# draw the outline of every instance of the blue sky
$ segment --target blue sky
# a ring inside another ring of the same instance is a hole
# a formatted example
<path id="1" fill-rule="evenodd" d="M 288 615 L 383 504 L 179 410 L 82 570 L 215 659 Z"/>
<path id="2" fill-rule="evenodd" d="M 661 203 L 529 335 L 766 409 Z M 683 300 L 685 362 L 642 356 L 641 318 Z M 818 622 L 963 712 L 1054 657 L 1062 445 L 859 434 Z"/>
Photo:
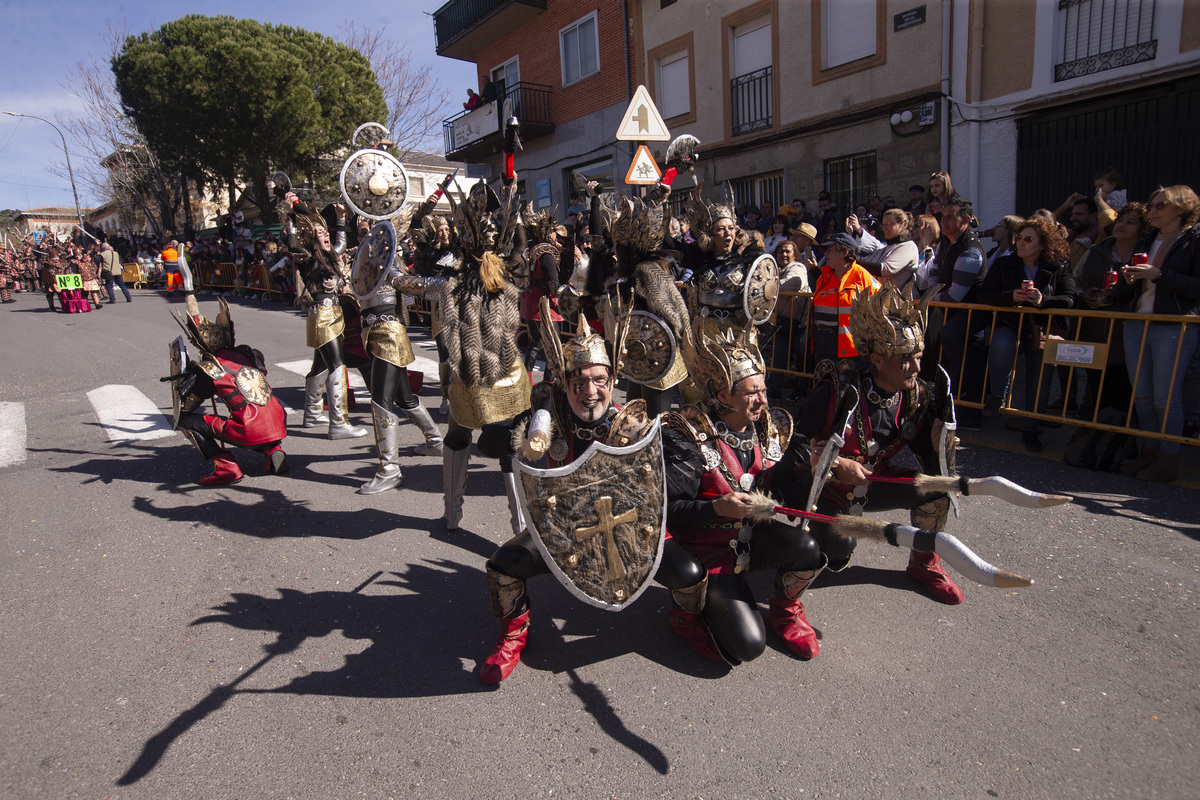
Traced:
<path id="1" fill-rule="evenodd" d="M 209 0 L 203 3 L 180 0 L 105 2 L 74 0 L 0 0 L 0 73 L 4 78 L 4 89 L 0 93 L 0 110 L 37 115 L 55 121 L 55 116 L 77 110 L 77 100 L 62 86 L 69 68 L 103 52 L 103 41 L 109 27 L 123 25 L 128 34 L 154 30 L 170 20 L 189 14 L 226 15 L 305 28 L 337 38 L 346 19 L 369 25 L 386 24 L 387 35 L 407 46 L 415 62 L 432 65 L 442 87 L 450 89 L 448 117 L 465 96 L 465 86 L 476 86 L 474 64 L 436 56 L 432 18 L 428 14 L 443 4 L 438 0 L 356 0 L 344 3 L 309 0 L 282 2 Z M 32 208 L 51 205 L 73 206 L 70 182 L 50 172 L 51 167 L 64 164 L 61 139 L 45 122 L 0 115 L 0 208 Z M 80 185 L 80 204 L 86 207 L 100 202 Z M 83 154 L 71 150 L 72 165 L 78 171 Z"/>

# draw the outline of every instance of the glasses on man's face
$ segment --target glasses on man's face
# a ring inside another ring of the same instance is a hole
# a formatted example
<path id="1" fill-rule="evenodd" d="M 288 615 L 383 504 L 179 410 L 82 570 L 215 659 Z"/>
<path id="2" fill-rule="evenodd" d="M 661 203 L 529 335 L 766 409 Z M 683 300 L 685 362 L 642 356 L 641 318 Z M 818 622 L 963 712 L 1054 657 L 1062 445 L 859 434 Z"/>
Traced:
<path id="1" fill-rule="evenodd" d="M 603 390 L 607 389 L 610 385 L 612 381 L 611 377 L 603 376 L 604 377 L 592 378 L 583 377 L 572 379 L 568 385 L 571 391 L 577 394 L 586 392 L 589 386 L 594 386 L 598 389 Z"/>
<path id="2" fill-rule="evenodd" d="M 1167 207 L 1170 203 L 1162 201 L 1152 202 L 1146 205 L 1147 210 L 1153 210 L 1160 211 Z"/>
<path id="3" fill-rule="evenodd" d="M 1028 244 L 1032 244 L 1036 242 L 1037 238 L 1033 236 L 1021 236 L 1019 235 L 1015 237 L 1014 241 L 1018 242 L 1022 242 Z"/>

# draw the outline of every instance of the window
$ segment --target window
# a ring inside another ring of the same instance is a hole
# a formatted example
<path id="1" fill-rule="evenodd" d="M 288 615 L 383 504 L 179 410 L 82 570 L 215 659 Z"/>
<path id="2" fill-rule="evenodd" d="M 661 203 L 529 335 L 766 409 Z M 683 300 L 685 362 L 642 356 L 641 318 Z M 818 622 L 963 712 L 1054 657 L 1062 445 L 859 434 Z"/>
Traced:
<path id="1" fill-rule="evenodd" d="M 573 24 L 560 30 L 560 52 L 562 67 L 562 81 L 564 87 L 577 82 L 599 71 L 597 20 L 596 11 Z"/>
<path id="2" fill-rule="evenodd" d="M 770 202 L 776 209 L 785 202 L 784 193 L 784 179 L 782 171 L 772 173 L 735 179 L 730 182 L 735 201 L 750 207 L 758 208 L 765 202 Z"/>
<path id="3" fill-rule="evenodd" d="M 813 84 L 815 85 L 886 64 L 887 25 L 887 0 L 814 0 L 811 4 L 811 37 Z"/>
<path id="4" fill-rule="evenodd" d="M 666 119 L 689 114 L 691 110 L 691 100 L 690 61 L 686 49 L 665 58 L 656 59 L 658 72 L 657 89 L 658 100 L 657 105 L 661 115 Z"/>
<path id="5" fill-rule="evenodd" d="M 770 21 L 769 17 L 732 28 L 732 77 L 730 82 L 732 121 L 732 134 L 737 135 L 773 126 L 772 101 L 772 42 Z"/>
<path id="6" fill-rule="evenodd" d="M 823 7 L 823 29 L 822 68 L 827 69 L 843 65 L 876 54 L 876 18 L 878 13 L 877 0 L 821 0 Z"/>
<path id="7" fill-rule="evenodd" d="M 426 194 L 424 186 L 424 178 L 420 176 L 413 176 L 409 177 L 408 194 L 415 198 L 425 198 Z"/>
<path id="8" fill-rule="evenodd" d="M 1056 43 L 1054 81 L 1061 81 L 1131 64 L 1152 60 L 1156 57 L 1157 41 L 1153 37 L 1155 6 L 1154 0 L 1059 0 L 1057 26 L 1059 37 Z"/>
<path id="9" fill-rule="evenodd" d="M 875 151 L 825 161 L 825 185 L 831 196 L 831 201 L 837 205 L 843 216 L 853 214 L 856 203 L 866 203 L 871 196 L 877 192 L 877 165 Z"/>

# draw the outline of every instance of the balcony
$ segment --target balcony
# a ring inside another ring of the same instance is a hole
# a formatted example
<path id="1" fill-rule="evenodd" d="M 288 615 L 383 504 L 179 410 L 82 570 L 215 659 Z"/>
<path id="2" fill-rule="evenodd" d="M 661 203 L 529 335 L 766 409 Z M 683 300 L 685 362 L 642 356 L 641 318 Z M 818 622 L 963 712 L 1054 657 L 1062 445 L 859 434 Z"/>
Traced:
<path id="1" fill-rule="evenodd" d="M 754 72 L 730 80 L 732 121 L 732 132 L 734 136 L 772 127 L 773 123 L 772 106 L 772 67 L 768 66 Z"/>
<path id="2" fill-rule="evenodd" d="M 451 0 L 433 13 L 438 55 L 473 62 L 479 50 L 507 35 L 546 9 L 546 0 Z"/>
<path id="3" fill-rule="evenodd" d="M 510 87 L 506 87 L 496 101 L 481 105 L 470 111 L 463 111 L 443 121 L 443 127 L 446 158 L 451 161 L 480 163 L 503 150 L 503 129 L 505 118 L 504 103 L 511 101 L 511 111 L 521 122 L 521 139 L 528 142 L 554 132 L 550 106 L 550 86 L 519 82 Z"/>

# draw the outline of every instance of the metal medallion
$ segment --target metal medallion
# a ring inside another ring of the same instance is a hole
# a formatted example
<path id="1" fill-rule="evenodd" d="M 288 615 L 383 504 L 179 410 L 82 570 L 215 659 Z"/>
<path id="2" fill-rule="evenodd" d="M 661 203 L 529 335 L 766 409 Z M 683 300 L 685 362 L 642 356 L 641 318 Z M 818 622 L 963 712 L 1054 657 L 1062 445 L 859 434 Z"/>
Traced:
<path id="1" fill-rule="evenodd" d="M 744 492 L 748 492 L 752 490 L 754 486 L 754 476 L 748 473 L 743 473 L 738 480 L 739 489 Z"/>
<path id="2" fill-rule="evenodd" d="M 375 122 L 366 122 L 357 127 L 352 135 L 351 146 L 358 148 L 378 148 L 379 144 L 391 133 L 383 124 Z"/>
<path id="3" fill-rule="evenodd" d="M 774 309 L 779 293 L 779 270 L 775 259 L 770 254 L 763 254 L 758 257 L 749 268 L 742 289 L 744 310 L 747 318 L 756 325 L 760 325 L 768 321 Z"/>
<path id="4" fill-rule="evenodd" d="M 348 158 L 342 168 L 339 180 L 342 196 L 348 206 L 358 215 L 374 220 L 381 220 L 393 217 L 402 211 L 408 191 L 409 179 L 401 163 L 392 155 L 384 151 L 369 148 L 357 151 Z"/>

